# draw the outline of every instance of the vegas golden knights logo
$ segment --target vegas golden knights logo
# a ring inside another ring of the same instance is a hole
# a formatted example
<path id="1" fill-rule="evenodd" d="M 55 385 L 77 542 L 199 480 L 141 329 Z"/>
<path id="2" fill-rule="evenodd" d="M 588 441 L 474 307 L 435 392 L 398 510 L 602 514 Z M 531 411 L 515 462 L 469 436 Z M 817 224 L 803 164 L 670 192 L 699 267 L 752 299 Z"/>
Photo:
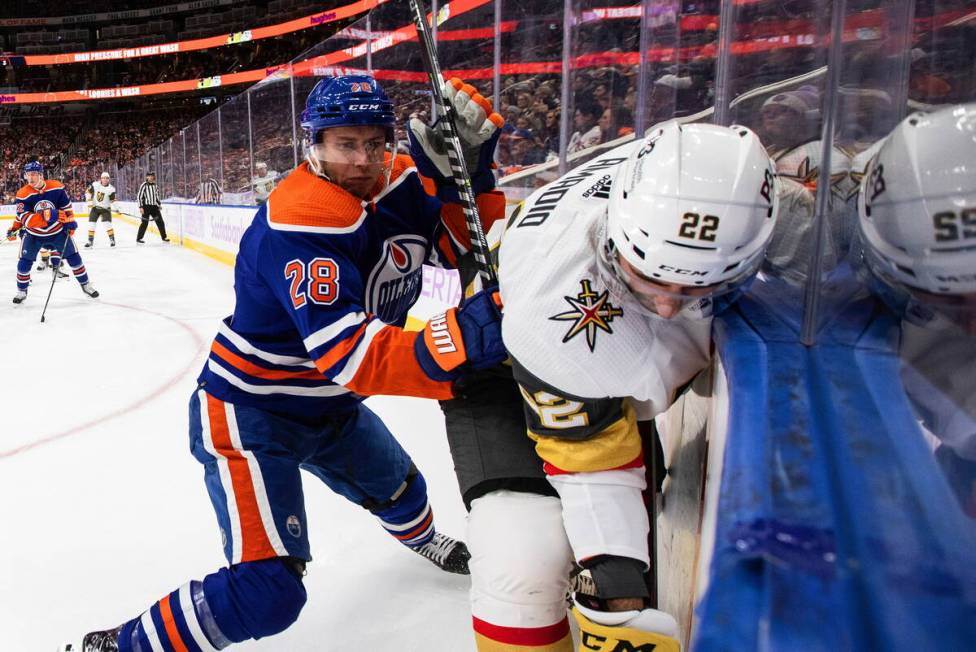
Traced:
<path id="1" fill-rule="evenodd" d="M 564 344 L 579 334 L 585 332 L 587 345 L 592 353 L 595 349 L 597 329 L 602 330 L 608 333 L 613 334 L 610 324 L 615 317 L 620 317 L 624 314 L 621 308 L 613 306 L 609 301 L 609 294 L 606 289 L 599 295 L 591 289 L 591 281 L 587 279 L 580 280 L 582 291 L 575 297 L 564 296 L 564 300 L 574 309 L 549 317 L 550 320 L 574 322 L 562 340 Z"/>

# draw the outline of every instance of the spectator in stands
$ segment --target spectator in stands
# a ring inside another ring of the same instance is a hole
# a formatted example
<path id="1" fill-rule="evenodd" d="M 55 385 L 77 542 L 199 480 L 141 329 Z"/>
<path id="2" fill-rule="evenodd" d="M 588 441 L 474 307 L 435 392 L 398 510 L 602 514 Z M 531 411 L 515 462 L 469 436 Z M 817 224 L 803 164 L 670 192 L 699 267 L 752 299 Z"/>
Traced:
<path id="1" fill-rule="evenodd" d="M 633 116 L 629 109 L 618 103 L 617 105 L 604 110 L 598 122 L 598 126 L 601 134 L 600 142 L 608 142 L 616 139 L 622 136 L 633 133 Z"/>
<path id="2" fill-rule="evenodd" d="M 576 106 L 574 117 L 575 130 L 570 139 L 567 149 L 570 154 L 592 147 L 600 142 L 601 138 L 600 128 L 597 123 L 602 113 L 600 105 L 592 101 L 581 101 Z"/>
<path id="3" fill-rule="evenodd" d="M 542 142 L 547 151 L 554 152 L 559 152 L 560 124 L 560 109 L 557 108 L 549 111 L 546 115 L 545 121 L 541 135 Z"/>
<path id="4" fill-rule="evenodd" d="M 546 154 L 545 150 L 535 139 L 529 131 L 522 129 L 518 129 L 509 136 L 513 164 L 523 167 L 540 163 L 546 161 Z"/>

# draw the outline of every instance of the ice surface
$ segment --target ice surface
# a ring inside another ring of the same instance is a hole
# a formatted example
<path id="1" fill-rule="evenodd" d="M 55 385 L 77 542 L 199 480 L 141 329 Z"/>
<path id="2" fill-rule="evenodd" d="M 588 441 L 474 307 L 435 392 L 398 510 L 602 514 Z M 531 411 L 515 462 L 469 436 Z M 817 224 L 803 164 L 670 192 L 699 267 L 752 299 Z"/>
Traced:
<path id="1" fill-rule="evenodd" d="M 202 466 L 188 453 L 187 400 L 219 319 L 229 313 L 233 303 L 231 269 L 191 251 L 162 244 L 150 233 L 144 246 L 135 245 L 135 228 L 116 222 L 119 246 L 109 250 L 101 224 L 95 249 L 81 252 L 101 299 L 88 299 L 73 278 L 58 280 L 44 325 L 38 322 L 51 276 L 37 270 L 26 302 L 13 306 L 17 242 L 0 244 L 0 326 L 5 344 L 0 361 L 0 388 L 4 409 L 0 430 L 0 649 L 4 652 L 50 652 L 73 635 L 115 625 L 138 614 L 166 593 L 223 565 L 219 533 L 202 478 Z M 304 476 L 313 560 L 305 582 L 309 600 L 297 623 L 284 634 L 231 649 L 298 652 L 340 650 L 465 652 L 474 649 L 467 598 L 469 579 L 443 573 L 384 533 L 369 514 L 334 494 L 312 477 Z M 368 402 L 387 422 L 427 477 L 439 529 L 453 535 L 463 535 L 464 517 L 438 406 L 434 401 L 383 397 Z M 81 246 L 87 225 L 84 221 L 75 241 Z"/>

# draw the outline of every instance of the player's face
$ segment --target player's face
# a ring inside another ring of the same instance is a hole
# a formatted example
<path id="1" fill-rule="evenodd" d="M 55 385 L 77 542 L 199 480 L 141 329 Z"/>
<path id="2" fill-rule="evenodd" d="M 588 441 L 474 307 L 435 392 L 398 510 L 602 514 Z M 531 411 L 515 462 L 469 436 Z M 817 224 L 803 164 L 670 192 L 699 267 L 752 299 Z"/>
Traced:
<path id="1" fill-rule="evenodd" d="M 682 308 L 690 303 L 712 294 L 716 288 L 712 286 L 687 286 L 678 284 L 661 282 L 644 276 L 623 257 L 618 255 L 617 260 L 617 266 L 621 273 L 622 279 L 633 295 L 641 305 L 664 319 L 670 319 L 678 315 Z"/>
<path id="2" fill-rule="evenodd" d="M 101 175 L 100 180 L 103 185 L 105 185 L 109 183 L 110 179 L 109 175 Z"/>
<path id="3" fill-rule="evenodd" d="M 368 198 L 385 170 L 392 153 L 385 129 L 378 126 L 365 126 L 361 127 L 335 127 L 321 132 L 320 142 L 312 146 L 311 153 L 321 164 L 325 173 L 331 181 L 351 194 L 362 199 Z"/>
<path id="4" fill-rule="evenodd" d="M 36 189 L 40 189 L 44 184 L 44 173 L 35 171 L 25 172 L 25 177 L 28 184 Z"/>

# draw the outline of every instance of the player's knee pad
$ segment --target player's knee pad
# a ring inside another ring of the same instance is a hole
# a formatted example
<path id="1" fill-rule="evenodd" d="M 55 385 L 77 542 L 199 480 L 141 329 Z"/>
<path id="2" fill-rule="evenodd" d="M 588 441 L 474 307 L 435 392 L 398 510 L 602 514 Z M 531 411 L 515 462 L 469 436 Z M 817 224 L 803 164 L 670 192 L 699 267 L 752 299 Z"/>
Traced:
<path id="1" fill-rule="evenodd" d="M 543 627 L 562 621 L 566 614 L 566 598 L 569 574 L 572 564 L 572 552 L 563 527 L 560 502 L 556 497 L 508 491 L 495 491 L 472 501 L 468 522 L 468 546 L 472 556 L 469 563 L 472 580 L 471 598 L 473 615 L 480 620 L 504 627 Z"/>
<path id="2" fill-rule="evenodd" d="M 217 625 L 225 637 L 233 642 L 259 638 L 279 633 L 296 621 L 306 601 L 306 593 L 301 577 L 304 570 L 304 562 L 291 558 L 280 557 L 266 560 L 244 562 L 221 570 L 204 578 L 204 594 Z"/>

